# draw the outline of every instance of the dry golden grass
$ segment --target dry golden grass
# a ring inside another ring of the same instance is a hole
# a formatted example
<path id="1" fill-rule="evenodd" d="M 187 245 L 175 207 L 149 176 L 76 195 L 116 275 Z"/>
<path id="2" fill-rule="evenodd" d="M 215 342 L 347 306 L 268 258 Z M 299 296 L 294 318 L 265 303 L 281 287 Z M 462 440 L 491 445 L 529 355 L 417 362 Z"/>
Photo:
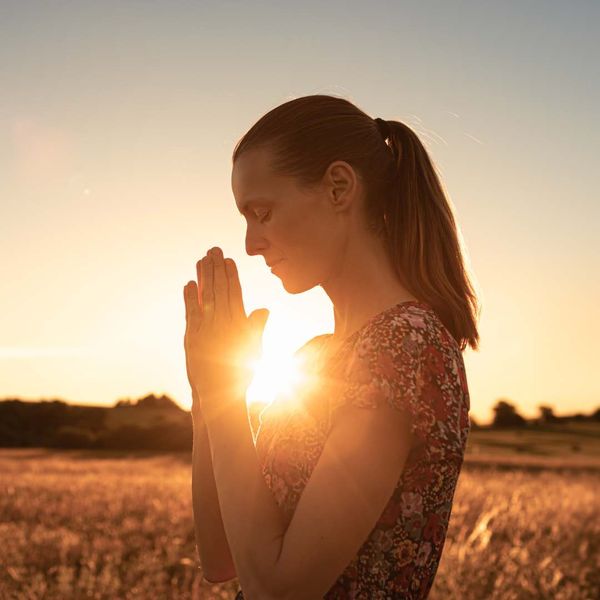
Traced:
<path id="1" fill-rule="evenodd" d="M 233 598 L 237 582 L 213 586 L 202 580 L 194 545 L 190 480 L 190 459 L 188 455 L 127 456 L 74 451 L 55 453 L 44 450 L 1 450 L 0 455 L 0 596 L 3 600 L 28 598 L 61 599 L 97 598 L 140 599 Z M 461 473 L 443 556 L 430 599 L 488 599 L 548 598 L 585 600 L 600 597 L 600 525 L 598 521 L 597 472 L 543 470 L 535 472 L 471 468 L 468 464 Z"/>
<path id="2" fill-rule="evenodd" d="M 467 464 L 460 476 L 443 555 L 430 598 L 436 600 L 451 598 L 512 600 L 548 598 L 559 600 L 590 600 L 600 597 L 600 522 L 598 518 L 598 471 L 543 470 L 535 471 L 470 468 Z"/>

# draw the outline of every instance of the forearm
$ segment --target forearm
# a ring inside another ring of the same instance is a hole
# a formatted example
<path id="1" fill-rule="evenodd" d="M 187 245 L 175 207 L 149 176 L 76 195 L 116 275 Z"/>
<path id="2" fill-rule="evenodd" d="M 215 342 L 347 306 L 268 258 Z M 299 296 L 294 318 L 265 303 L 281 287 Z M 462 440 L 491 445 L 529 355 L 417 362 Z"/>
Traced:
<path id="1" fill-rule="evenodd" d="M 232 407 L 206 423 L 211 448 L 213 469 L 224 526 L 241 587 L 248 598 L 268 598 L 274 596 L 278 583 L 277 561 L 280 555 L 286 528 L 285 519 L 263 477 L 254 444 L 245 402 L 242 398 L 234 402 L 223 400 Z"/>
<path id="2" fill-rule="evenodd" d="M 210 448 L 206 427 L 200 416 L 196 415 L 193 419 L 192 482 L 192 491 L 193 511 L 196 541 L 204 577 L 210 582 L 224 581 L 234 578 L 236 574 L 223 524 L 214 477 Z"/>

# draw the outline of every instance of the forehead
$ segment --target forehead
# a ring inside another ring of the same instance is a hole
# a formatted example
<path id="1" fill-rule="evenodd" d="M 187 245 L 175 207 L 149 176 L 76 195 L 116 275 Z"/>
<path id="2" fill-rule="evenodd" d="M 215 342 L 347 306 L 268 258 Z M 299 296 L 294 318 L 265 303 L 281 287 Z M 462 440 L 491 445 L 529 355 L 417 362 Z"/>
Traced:
<path id="1" fill-rule="evenodd" d="M 270 154 L 265 150 L 250 150 L 242 154 L 233 165 L 231 177 L 232 189 L 236 197 L 248 192 L 254 192 L 256 188 L 271 184 L 275 177 L 270 165 Z"/>
<path id="2" fill-rule="evenodd" d="M 232 190 L 239 210 L 243 211 L 246 203 L 256 198 L 270 199 L 281 195 L 295 185 L 292 179 L 275 173 L 271 166 L 271 155 L 269 151 L 264 149 L 255 149 L 244 152 L 235 162 L 232 167 L 231 180 Z"/>

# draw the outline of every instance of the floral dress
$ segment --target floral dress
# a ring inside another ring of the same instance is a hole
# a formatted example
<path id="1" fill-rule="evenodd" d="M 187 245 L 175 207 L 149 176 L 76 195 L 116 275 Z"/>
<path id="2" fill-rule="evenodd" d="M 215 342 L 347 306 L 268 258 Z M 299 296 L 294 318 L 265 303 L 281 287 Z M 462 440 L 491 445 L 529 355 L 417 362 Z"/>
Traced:
<path id="1" fill-rule="evenodd" d="M 370 600 L 426 598 L 432 586 L 444 545 L 455 489 L 463 461 L 470 424 L 469 415 L 470 403 L 464 363 L 457 343 L 428 304 L 415 300 L 398 304 L 374 316 L 362 327 L 344 340 L 333 354 L 325 356 L 324 351 L 329 334 L 314 337 L 295 353 L 304 366 L 304 385 L 289 398 L 280 396 L 262 411 L 255 443 L 264 478 L 288 524 L 323 449 L 337 409 L 347 403 L 358 407 L 373 408 L 385 403 L 408 415 L 415 440 L 397 485 L 376 524 L 356 555 L 323 598 L 330 600 Z M 243 592 L 239 589 L 235 600 L 244 599 Z"/>

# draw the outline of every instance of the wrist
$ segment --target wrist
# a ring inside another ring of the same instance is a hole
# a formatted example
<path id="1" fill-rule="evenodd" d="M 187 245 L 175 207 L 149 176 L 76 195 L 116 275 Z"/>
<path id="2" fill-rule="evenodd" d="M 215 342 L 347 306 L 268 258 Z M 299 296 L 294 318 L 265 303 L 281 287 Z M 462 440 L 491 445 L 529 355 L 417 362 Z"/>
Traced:
<path id="1" fill-rule="evenodd" d="M 206 425 L 204 417 L 201 411 L 198 407 L 192 406 L 190 413 L 192 421 L 194 427 L 202 427 Z"/>
<path id="2" fill-rule="evenodd" d="M 190 413 L 192 419 L 192 423 L 194 432 L 201 429 L 205 428 L 206 425 L 205 420 L 200 407 L 200 403 L 197 394 L 194 392 L 192 395 L 193 399 L 191 408 Z"/>

